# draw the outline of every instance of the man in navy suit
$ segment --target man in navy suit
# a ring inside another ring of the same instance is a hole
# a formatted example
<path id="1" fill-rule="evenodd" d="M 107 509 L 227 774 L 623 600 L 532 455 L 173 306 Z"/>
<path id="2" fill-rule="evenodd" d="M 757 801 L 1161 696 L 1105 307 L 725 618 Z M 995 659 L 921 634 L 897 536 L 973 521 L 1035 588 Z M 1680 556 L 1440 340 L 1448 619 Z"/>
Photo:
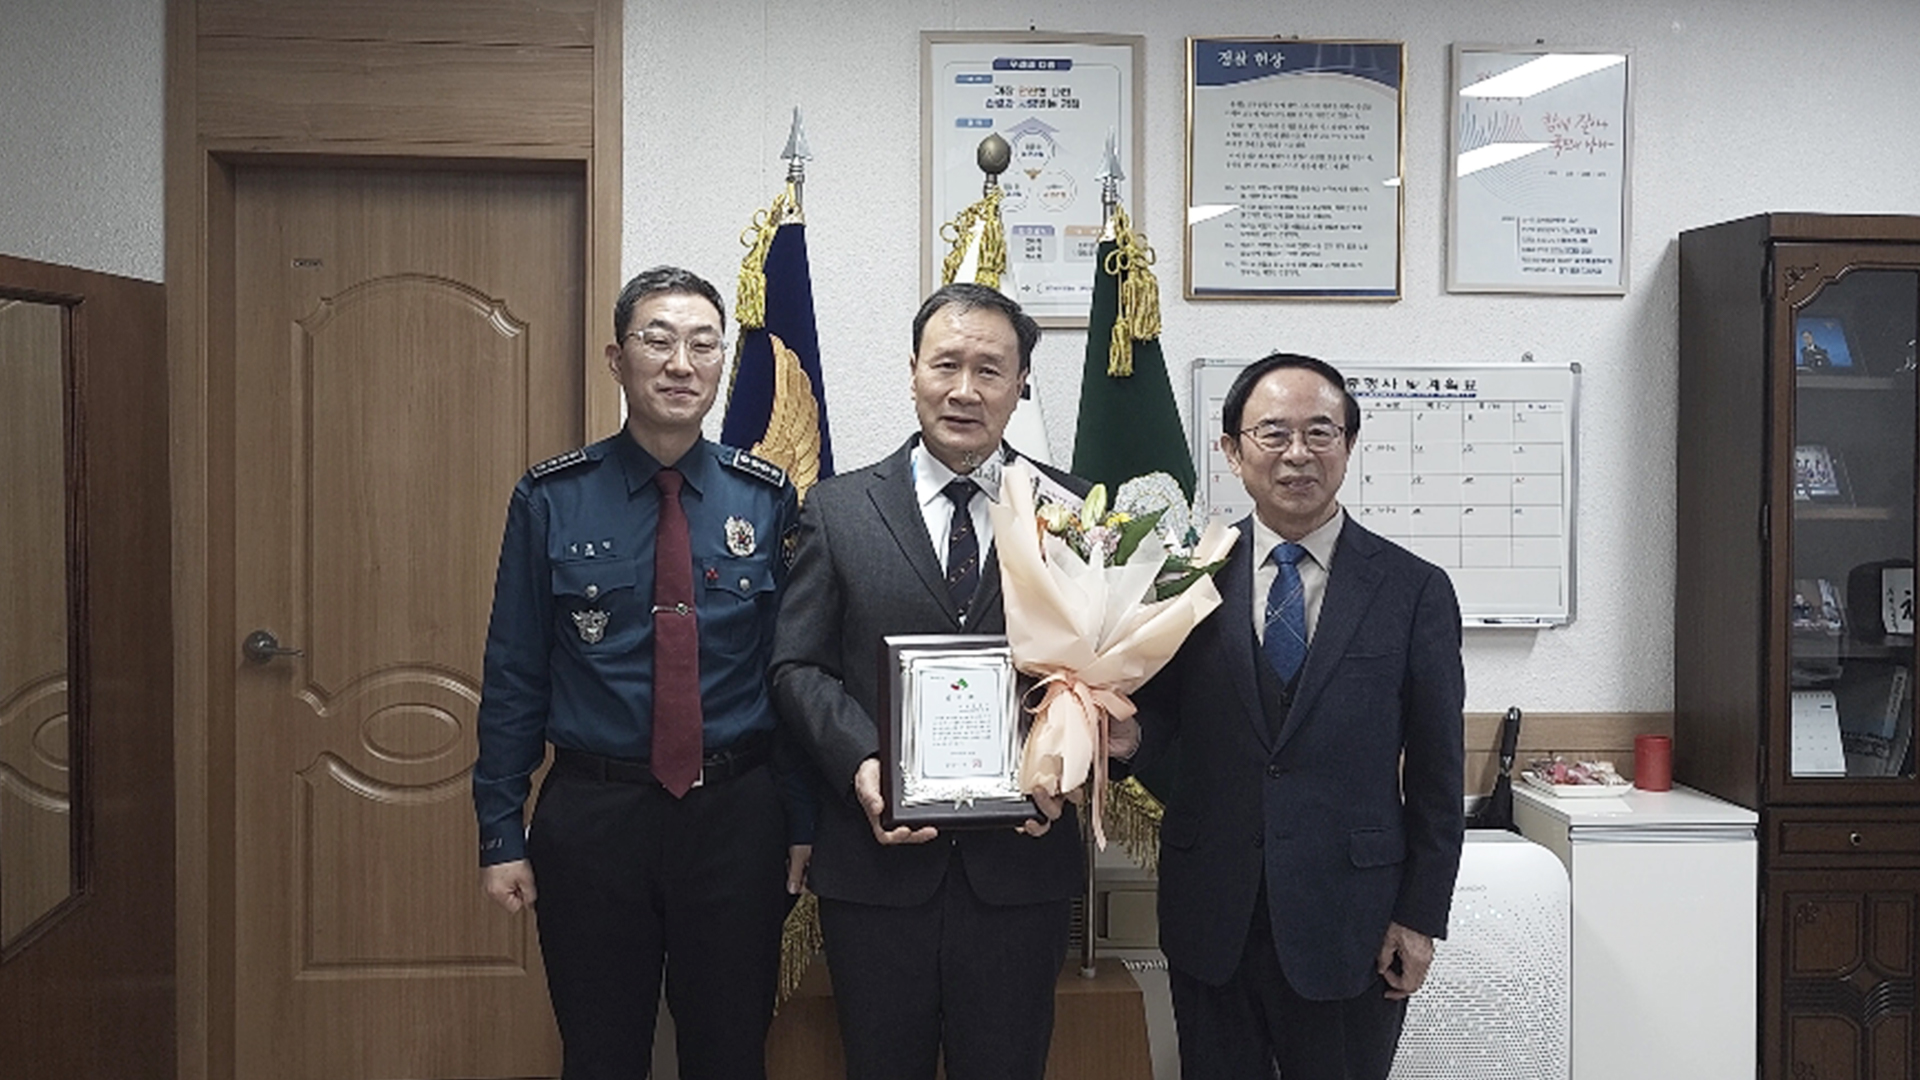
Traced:
<path id="1" fill-rule="evenodd" d="M 1359 409 L 1337 369 L 1311 357 L 1274 353 L 1243 370 L 1224 401 L 1221 447 L 1256 506 L 1216 581 L 1224 603 L 1138 697 L 1144 742 L 1137 763 L 1147 765 L 1177 738 L 1179 749 L 1162 828 L 1159 905 L 1161 946 L 1168 958 L 1184 1080 L 1244 1080 L 1279 1073 L 1287 1080 L 1382 1080 L 1389 1072 L 1409 996 L 1420 987 L 1447 922 L 1463 837 L 1463 679 L 1460 612 L 1447 574 L 1349 519 L 1336 499 L 1360 425 Z"/>

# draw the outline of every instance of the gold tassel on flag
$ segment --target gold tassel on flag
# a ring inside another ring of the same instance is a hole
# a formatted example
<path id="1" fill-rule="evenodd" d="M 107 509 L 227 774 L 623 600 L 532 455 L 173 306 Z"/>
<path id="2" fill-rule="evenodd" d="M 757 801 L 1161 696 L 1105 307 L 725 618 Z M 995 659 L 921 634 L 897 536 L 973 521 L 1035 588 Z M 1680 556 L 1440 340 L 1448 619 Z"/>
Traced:
<path id="1" fill-rule="evenodd" d="M 1004 226 L 1001 213 L 1002 191 L 997 184 L 991 184 L 980 200 L 962 210 L 954 220 L 942 226 L 941 237 L 952 245 L 943 262 L 943 284 L 952 284 L 966 256 L 976 228 L 980 227 L 978 266 L 974 281 L 990 288 L 999 288 L 1000 278 L 1008 266 Z"/>
<path id="2" fill-rule="evenodd" d="M 780 948 L 781 961 L 775 1006 L 775 1011 L 798 990 L 815 956 L 824 946 L 818 915 L 818 899 L 813 893 L 804 890 L 783 924 Z"/>
<path id="3" fill-rule="evenodd" d="M 1105 808 L 1104 826 L 1108 835 L 1115 840 L 1135 863 L 1150 873 L 1158 874 L 1160 828 L 1165 806 L 1134 778 L 1109 784 Z"/>
<path id="4" fill-rule="evenodd" d="M 1150 268 L 1155 260 L 1155 253 L 1132 228 L 1125 209 L 1115 204 L 1112 215 L 1115 249 L 1106 257 L 1105 272 L 1120 278 L 1120 302 L 1110 341 L 1108 376 L 1129 377 L 1133 374 L 1132 341 L 1157 339 L 1162 332 L 1157 279 Z"/>
<path id="5" fill-rule="evenodd" d="M 781 226 L 798 213 L 798 196 L 795 184 L 790 180 L 783 191 L 767 210 L 756 212 L 751 224 L 741 234 L 741 244 L 749 249 L 742 261 L 736 297 L 736 317 L 742 331 L 759 328 L 765 325 L 766 284 L 765 262 L 775 234 Z"/>

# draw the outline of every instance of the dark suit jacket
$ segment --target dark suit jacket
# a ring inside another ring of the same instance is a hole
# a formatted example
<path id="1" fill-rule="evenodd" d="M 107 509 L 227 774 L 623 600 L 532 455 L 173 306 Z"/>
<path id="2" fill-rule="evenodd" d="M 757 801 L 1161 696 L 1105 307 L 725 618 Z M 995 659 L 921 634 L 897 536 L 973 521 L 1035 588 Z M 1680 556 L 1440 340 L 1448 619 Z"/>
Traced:
<path id="1" fill-rule="evenodd" d="M 875 465 L 826 479 L 810 490 L 802 512 L 799 543 L 776 629 L 772 666 L 774 697 L 783 722 L 819 764 L 830 790 L 821 811 L 809 873 L 809 886 L 821 897 L 887 906 L 913 906 L 931 899 L 944 877 L 954 843 L 959 845 L 974 892 L 989 904 L 1020 904 L 1071 898 L 1081 891 L 1082 869 L 1078 831 L 1071 807 L 1044 837 L 1028 837 L 1005 825 L 979 830 L 943 830 L 935 842 L 885 847 L 873 838 L 867 819 L 852 795 L 851 781 L 861 761 L 879 751 L 875 723 L 880 641 L 889 634 L 963 632 L 914 494 L 909 455 L 918 436 Z M 997 556 L 989 555 L 965 632 L 990 634 L 1005 632 Z M 1040 465 L 1055 480 L 1079 494 L 1088 490 L 1085 482 Z"/>
<path id="2" fill-rule="evenodd" d="M 1284 720 L 1265 715 L 1252 622 L 1252 530 L 1250 521 L 1216 579 L 1224 604 L 1195 630 L 1173 661 L 1140 694 L 1144 765 L 1178 736 L 1177 771 L 1164 817 L 1159 881 L 1160 943 L 1171 965 L 1209 984 L 1224 984 L 1238 967 L 1264 873 L 1276 954 L 1288 979 L 1303 996 L 1321 1001 L 1355 997 L 1368 987 L 1389 920 L 1444 938 L 1463 837 L 1463 680 L 1460 613 L 1447 574 L 1348 519 L 1341 531 L 1310 650 Z"/>

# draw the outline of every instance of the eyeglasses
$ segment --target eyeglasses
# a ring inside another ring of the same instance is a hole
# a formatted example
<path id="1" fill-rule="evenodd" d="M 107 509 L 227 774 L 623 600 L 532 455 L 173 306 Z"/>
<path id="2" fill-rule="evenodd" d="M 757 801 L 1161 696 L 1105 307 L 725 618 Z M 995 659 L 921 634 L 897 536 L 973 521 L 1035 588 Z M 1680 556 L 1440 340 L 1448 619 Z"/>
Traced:
<path id="1" fill-rule="evenodd" d="M 624 338 L 638 340 L 640 354 L 650 361 L 664 365 L 683 347 L 689 362 L 698 367 L 711 367 L 723 362 L 727 347 L 722 339 L 709 336 L 682 338 L 663 332 L 653 330 L 629 331 Z"/>
<path id="2" fill-rule="evenodd" d="M 1297 431 L 1285 425 L 1269 421 L 1239 431 L 1240 435 L 1250 438 L 1260 448 L 1269 452 L 1283 452 L 1291 448 L 1297 434 L 1308 450 L 1315 453 L 1325 453 L 1339 445 L 1345 432 L 1345 426 L 1325 421 L 1316 421 Z"/>

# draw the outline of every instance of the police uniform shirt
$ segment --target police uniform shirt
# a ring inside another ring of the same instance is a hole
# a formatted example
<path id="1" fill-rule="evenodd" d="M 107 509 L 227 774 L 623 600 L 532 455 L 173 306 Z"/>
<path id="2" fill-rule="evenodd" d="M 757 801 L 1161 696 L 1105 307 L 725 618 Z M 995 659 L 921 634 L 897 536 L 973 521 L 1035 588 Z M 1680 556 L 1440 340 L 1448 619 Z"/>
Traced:
<path id="1" fill-rule="evenodd" d="M 654 560 L 661 495 L 653 479 L 663 466 L 625 432 L 536 466 L 517 485 L 510 501 L 487 643 L 479 717 L 480 753 L 472 776 L 483 865 L 524 858 L 523 808 L 547 744 L 603 755 L 645 761 L 651 746 Z M 797 518 L 797 497 L 780 469 L 752 455 L 702 439 L 673 465 L 685 478 L 681 495 L 694 563 L 704 749 L 711 754 L 775 726 L 767 676 L 774 620 Z"/>

